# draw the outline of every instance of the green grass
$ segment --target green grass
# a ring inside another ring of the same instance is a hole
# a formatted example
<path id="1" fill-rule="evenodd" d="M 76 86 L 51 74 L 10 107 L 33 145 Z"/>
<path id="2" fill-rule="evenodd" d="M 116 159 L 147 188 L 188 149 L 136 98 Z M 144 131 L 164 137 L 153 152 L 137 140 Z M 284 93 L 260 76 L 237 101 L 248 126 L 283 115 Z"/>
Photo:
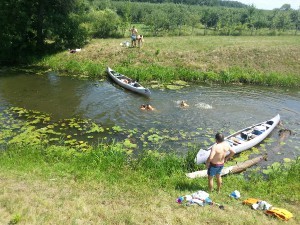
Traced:
<path id="1" fill-rule="evenodd" d="M 192 179 L 185 178 L 185 174 L 191 167 L 194 153 L 190 152 L 185 159 L 172 154 L 161 154 L 154 151 L 146 151 L 135 157 L 130 155 L 117 144 L 109 146 L 100 145 L 85 153 L 78 153 L 65 147 L 20 146 L 16 145 L 8 146 L 0 153 L 0 173 L 1 179 L 0 200 L 1 224 L 8 224 L 12 222 L 19 224 L 142 224 L 195 224 L 195 220 L 211 224 L 283 224 L 278 219 L 270 218 L 264 215 L 262 211 L 253 211 L 247 206 L 242 205 L 242 200 L 250 197 L 259 198 L 268 202 L 275 206 L 287 209 L 293 213 L 295 218 L 291 219 L 288 224 L 299 224 L 298 210 L 300 202 L 299 184 L 298 175 L 300 171 L 300 159 L 286 166 L 274 168 L 267 178 L 254 171 L 246 178 L 242 175 L 231 175 L 223 178 L 223 188 L 220 194 L 213 192 L 210 196 L 213 200 L 225 206 L 225 211 L 221 211 L 217 207 L 207 206 L 203 207 L 195 206 L 188 207 L 175 202 L 179 196 L 190 194 L 199 190 L 207 191 L 207 182 L 206 178 Z M 234 190 L 240 190 L 242 197 L 238 201 L 227 196 Z"/>
<path id="2" fill-rule="evenodd" d="M 125 48 L 120 46 L 121 42 L 130 38 L 118 39 L 109 39 L 93 40 L 79 52 L 75 54 L 71 54 L 67 51 L 43 59 L 39 64 L 45 66 L 72 76 L 81 76 L 95 78 L 104 78 L 106 66 L 109 66 L 123 73 L 128 74 L 143 81 L 150 81 L 155 80 L 163 83 L 167 83 L 173 80 L 181 80 L 192 82 L 240 83 L 279 86 L 299 86 L 300 82 L 299 70 L 300 40 L 300 36 L 255 36 L 232 37 L 214 36 L 191 36 L 187 37 L 145 37 L 145 42 L 143 48 Z"/>
<path id="3" fill-rule="evenodd" d="M 290 210 L 295 215 L 288 224 L 299 224 L 298 210 L 300 205 L 299 180 L 300 160 L 271 169 L 266 177 L 251 169 L 247 177 L 242 174 L 225 176 L 221 194 L 211 193 L 212 200 L 225 205 L 225 211 L 210 206 L 200 207 L 196 206 L 188 207 L 178 204 L 174 201 L 180 196 L 192 193 L 199 190 L 207 191 L 207 179 L 188 179 L 184 173 L 201 169 L 204 165 L 196 166 L 193 161 L 196 150 L 190 151 L 184 158 L 172 153 L 165 154 L 154 151 L 146 150 L 133 157 L 120 142 L 109 145 L 102 144 L 79 151 L 76 147 L 55 146 L 41 140 L 32 130 L 28 129 L 21 138 L 23 145 L 11 144 L 0 150 L 0 224 L 188 224 L 279 224 L 283 224 L 279 220 L 267 217 L 262 211 L 255 211 L 242 204 L 242 200 L 250 197 L 263 199 L 274 206 Z M 108 39 L 94 40 L 80 52 L 72 55 L 66 51 L 46 58 L 37 64 L 60 72 L 65 75 L 86 78 L 101 79 L 106 78 L 105 68 L 109 66 L 123 73 L 145 82 L 155 80 L 162 83 L 168 83 L 174 79 L 192 82 L 240 83 L 279 86 L 299 86 L 299 65 L 300 46 L 299 37 L 230 37 L 197 36 L 193 37 L 180 37 L 146 38 L 143 48 L 124 48 L 119 45 L 124 39 Z M 233 190 L 240 190 L 242 197 L 238 201 L 228 196 Z M 14 132 L 9 130 L 2 134 L 4 139 Z M 40 120 L 48 121 L 48 116 L 37 116 Z M 37 143 L 43 143 L 50 146 L 41 146 Z M 19 108 L 18 112 L 28 113 Z M 2 147 L 7 142 L 1 141 Z"/>

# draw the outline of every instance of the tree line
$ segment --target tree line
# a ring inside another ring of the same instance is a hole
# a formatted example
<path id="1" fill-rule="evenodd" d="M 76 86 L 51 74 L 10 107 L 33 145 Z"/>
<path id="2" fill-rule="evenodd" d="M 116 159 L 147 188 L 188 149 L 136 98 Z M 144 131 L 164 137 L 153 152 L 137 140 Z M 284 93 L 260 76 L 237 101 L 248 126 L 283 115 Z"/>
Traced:
<path id="1" fill-rule="evenodd" d="M 247 7 L 247 5 L 237 1 L 221 0 L 131 0 L 131 2 L 137 2 L 156 3 L 160 3 L 158 4 L 167 3 L 181 4 L 190 5 L 209 6 L 222 6 L 226 7 L 243 8 Z M 114 0 L 117 1 L 125 1 L 123 0 Z"/>
<path id="2" fill-rule="evenodd" d="M 132 2 L 128 1 L 94 0 L 30 0 L 1 0 L 0 5 L 0 40 L 1 44 L 0 59 L 0 64 L 16 63 L 24 61 L 64 49 L 81 47 L 91 38 L 117 38 L 128 36 L 128 29 L 134 24 L 142 24 L 147 36 L 183 35 L 275 35 L 290 32 L 296 36 L 300 28 L 300 9 L 294 11 L 288 4 L 284 4 L 281 8 L 272 10 L 260 10 L 252 6 L 246 6 L 234 1 L 227 1 L 227 5 L 222 5 L 226 1 L 213 0 L 152 0 Z"/>

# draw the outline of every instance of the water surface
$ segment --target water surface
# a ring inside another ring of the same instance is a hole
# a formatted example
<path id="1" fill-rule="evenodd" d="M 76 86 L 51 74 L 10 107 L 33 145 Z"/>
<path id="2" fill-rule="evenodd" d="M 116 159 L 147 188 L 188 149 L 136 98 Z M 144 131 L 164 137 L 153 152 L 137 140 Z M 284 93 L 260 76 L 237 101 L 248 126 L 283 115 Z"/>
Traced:
<path id="1" fill-rule="evenodd" d="M 226 135 L 250 125 L 272 118 L 277 114 L 281 116 L 283 127 L 292 130 L 293 134 L 282 147 L 278 144 L 278 127 L 270 136 L 274 141 L 272 146 L 267 147 L 270 155 L 276 155 L 272 156 L 273 160 L 282 160 L 286 158 L 294 158 L 299 155 L 300 96 L 300 90 L 296 89 L 238 85 L 199 85 L 189 86 L 179 90 L 157 89 L 151 89 L 152 96 L 147 98 L 123 89 L 109 80 L 99 81 L 81 80 L 58 76 L 54 72 L 43 75 L 1 72 L 0 79 L 0 110 L 13 106 L 21 107 L 50 114 L 54 120 L 58 120 L 75 117 L 91 120 L 105 127 L 119 126 L 128 129 L 139 128 L 140 134 L 151 130 L 155 130 L 167 133 L 173 136 L 181 135 L 180 144 L 175 141 L 169 141 L 155 147 L 161 151 L 173 149 L 177 152 L 184 152 L 188 150 L 188 143 L 193 143 L 204 148 L 209 144 L 215 132 L 222 131 Z M 152 112 L 139 110 L 139 106 L 146 103 L 150 104 L 157 109 Z M 184 100 L 189 104 L 188 108 L 183 109 L 179 107 L 179 101 Z M 191 137 L 190 133 L 198 133 Z"/>

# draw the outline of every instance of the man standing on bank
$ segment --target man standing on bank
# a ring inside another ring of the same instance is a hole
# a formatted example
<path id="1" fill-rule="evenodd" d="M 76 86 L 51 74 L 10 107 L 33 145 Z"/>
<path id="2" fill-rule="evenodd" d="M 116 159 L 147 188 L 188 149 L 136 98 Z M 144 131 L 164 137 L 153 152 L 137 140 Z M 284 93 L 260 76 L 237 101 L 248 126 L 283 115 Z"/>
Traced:
<path id="1" fill-rule="evenodd" d="M 207 172 L 208 176 L 208 181 L 209 191 L 211 192 L 213 189 L 213 179 L 216 175 L 218 190 L 219 193 L 221 188 L 222 183 L 221 172 L 224 166 L 224 163 L 228 161 L 235 153 L 235 152 L 229 144 L 228 142 L 224 141 L 224 135 L 218 132 L 215 136 L 216 143 L 214 144 L 212 148 L 209 156 L 206 162 L 206 166 L 208 170 Z M 230 153 L 227 157 L 226 155 L 229 150 Z"/>
<path id="2" fill-rule="evenodd" d="M 132 47 L 136 47 L 136 43 L 137 39 L 138 31 L 135 27 L 134 25 L 130 30 L 131 34 L 131 43 Z"/>

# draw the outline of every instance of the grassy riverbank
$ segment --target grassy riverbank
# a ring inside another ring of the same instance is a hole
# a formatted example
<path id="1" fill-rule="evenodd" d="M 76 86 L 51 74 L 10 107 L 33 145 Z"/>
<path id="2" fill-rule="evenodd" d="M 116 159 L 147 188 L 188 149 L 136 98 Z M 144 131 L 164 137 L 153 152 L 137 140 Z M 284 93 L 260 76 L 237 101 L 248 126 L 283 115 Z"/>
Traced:
<path id="1" fill-rule="evenodd" d="M 192 180 L 185 177 L 188 163 L 187 159 L 178 157 L 171 154 L 166 155 L 153 152 L 146 152 L 140 157 L 133 159 L 118 145 L 109 147 L 103 146 L 95 147 L 92 151 L 84 153 L 77 153 L 64 147 L 12 146 L 1 152 L 0 163 L 0 204 L 0 224 L 143 224 L 194 224 L 198 221 L 204 224 L 282 224 L 278 219 L 268 217 L 261 211 L 255 211 L 246 206 L 242 205 L 242 200 L 251 197 L 260 198 L 277 207 L 284 208 L 292 212 L 295 216 L 287 223 L 292 224 L 299 224 L 298 210 L 300 205 L 299 181 L 298 177 L 300 170 L 300 161 L 293 162 L 288 168 L 273 169 L 267 180 L 253 170 L 247 181 L 242 175 L 232 175 L 223 178 L 224 186 L 220 194 L 212 192 L 211 199 L 226 206 L 224 212 L 215 206 L 204 206 L 206 207 L 178 205 L 175 201 L 178 196 L 192 193 L 198 190 L 207 190 L 207 179 L 196 179 Z M 240 191 L 242 196 L 241 200 L 234 200 L 227 195 L 236 189 Z"/>
<path id="2" fill-rule="evenodd" d="M 299 86 L 300 82 L 300 64 L 299 60 L 300 50 L 300 37 L 296 36 L 280 37 L 282 36 L 268 37 L 249 37 L 196 36 L 192 37 L 145 37 L 145 42 L 143 48 L 126 48 L 119 45 L 127 39 L 101 39 L 93 40 L 79 52 L 71 54 L 67 51 L 48 57 L 37 64 L 49 67 L 54 70 L 60 71 L 72 76 L 80 76 L 98 78 L 106 78 L 105 67 L 109 66 L 123 73 L 127 74 L 144 82 L 149 81 L 156 80 L 162 83 L 167 83 L 175 79 L 193 82 L 241 83 L 249 83 L 265 85 L 286 86 Z"/>

